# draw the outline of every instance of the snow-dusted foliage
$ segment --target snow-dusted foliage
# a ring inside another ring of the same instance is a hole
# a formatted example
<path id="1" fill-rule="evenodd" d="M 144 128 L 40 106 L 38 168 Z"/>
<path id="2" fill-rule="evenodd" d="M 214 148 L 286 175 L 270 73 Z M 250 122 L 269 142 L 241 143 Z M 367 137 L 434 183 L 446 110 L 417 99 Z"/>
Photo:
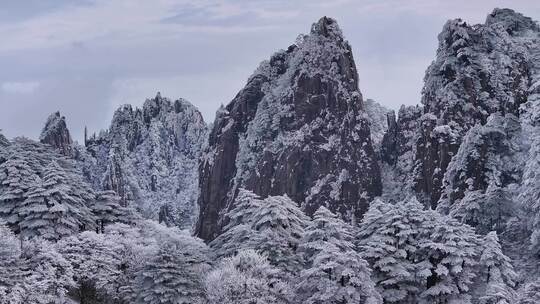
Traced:
<path id="1" fill-rule="evenodd" d="M 63 239 L 56 244 L 59 251 L 69 262 L 73 268 L 74 272 L 74 276 L 79 293 L 78 298 L 83 299 L 88 297 L 86 289 L 96 289 L 100 293 L 106 293 L 106 291 L 116 292 L 117 279 L 120 274 L 120 270 L 121 261 L 117 254 L 120 250 L 119 245 L 112 240 L 103 235 L 88 231 Z"/>
<path id="2" fill-rule="evenodd" d="M 26 270 L 26 275 L 24 281 L 24 286 L 26 290 L 24 299 L 25 303 L 47 304 L 54 303 L 63 303 L 68 299 L 67 295 L 69 289 L 75 286 L 75 282 L 73 278 L 75 274 L 74 269 L 67 259 L 58 252 L 53 243 L 40 239 L 35 239 L 24 244 L 24 256 L 26 259 L 24 266 Z"/>
<path id="3" fill-rule="evenodd" d="M 485 125 L 476 125 L 467 132 L 457 153 L 448 166 L 443 183 L 444 190 L 437 206 L 438 210 L 444 213 L 448 213 L 468 224 L 476 227 L 479 232 L 486 233 L 492 230 L 503 231 L 506 223 L 513 213 L 517 206 L 514 202 L 513 196 L 519 180 L 518 174 L 520 163 L 516 158 L 516 151 L 519 147 L 514 137 L 518 137 L 520 129 L 519 122 L 515 116 L 510 114 L 503 117 L 499 114 L 492 114 Z"/>
<path id="4" fill-rule="evenodd" d="M 368 264 L 355 249 L 352 232 L 353 228 L 344 222 L 326 208 L 321 206 L 314 214 L 312 223 L 305 229 L 298 251 L 304 260 L 306 267 L 300 273 L 296 287 L 296 302 L 313 304 L 332 303 L 368 303 L 373 304 L 382 303 L 382 298 L 376 290 L 374 282 L 370 278 L 371 272 Z"/>
<path id="5" fill-rule="evenodd" d="M 20 242 L 10 229 L 3 225 L 0 225 L 0 304 L 9 304 L 11 300 L 15 303 L 20 303 L 22 298 L 24 295 L 24 289 L 21 283 L 24 273 L 21 269 L 21 262 L 20 257 L 21 253 Z"/>
<path id="6" fill-rule="evenodd" d="M 508 9 L 495 9 L 484 24 L 472 26 L 460 20 L 448 21 L 440 35 L 437 57 L 426 73 L 421 106 L 402 106 L 397 116 L 370 100 L 363 103 L 351 49 L 334 19 L 323 17 L 293 45 L 262 63 L 231 103 L 219 109 L 211 133 L 196 108 L 184 100 L 171 101 L 159 95 L 146 101 L 141 109 L 125 105 L 116 111 L 109 129 L 88 137 L 86 131 L 84 147 L 72 142 L 64 118 L 57 112 L 50 116 L 38 142 L 23 138 L 8 140 L 0 134 L 0 304 L 53 303 L 259 304 L 280 303 L 344 304 L 385 303 L 422 304 L 531 304 L 540 302 L 540 56 L 540 26 L 532 20 Z M 201 205 L 195 233 L 209 242 L 209 246 L 186 230 L 195 223 L 197 199 Z"/>
<path id="7" fill-rule="evenodd" d="M 241 250 L 233 257 L 224 258 L 205 278 L 205 287 L 208 304 L 264 304 L 269 303 L 282 304 L 293 303 L 290 298 L 292 294 L 290 290 L 289 284 L 281 279 L 280 270 L 270 264 L 266 256 L 262 255 L 251 249 Z"/>
<path id="8" fill-rule="evenodd" d="M 1 183 L 0 187 L 0 215 L 6 223 L 17 231 L 20 230 L 18 226 L 21 219 L 21 215 L 14 211 L 28 198 L 28 191 L 35 186 L 35 182 L 39 180 L 38 176 L 23 156 L 12 150 L 12 154 L 7 160 L 0 165 L 0 179 Z"/>
<path id="9" fill-rule="evenodd" d="M 513 289 L 516 283 L 517 277 L 510 260 L 503 252 L 496 232 L 489 232 L 484 238 L 483 243 L 483 250 L 480 259 L 480 264 L 482 272 L 479 276 L 480 280 L 486 283 L 485 295 L 480 297 L 480 302 L 487 304 L 492 303 L 501 304 L 508 303 L 506 304 L 514 303 L 516 295 Z"/>
<path id="10" fill-rule="evenodd" d="M 153 222 L 140 220 L 135 226 L 117 224 L 106 226 L 105 233 L 99 234 L 88 231 L 60 240 L 57 244 L 58 251 L 67 259 L 74 269 L 76 286 L 73 296 L 81 301 L 116 301 L 132 303 L 195 303 L 204 297 L 202 278 L 208 270 L 210 261 L 209 249 L 203 242 L 175 228 L 168 228 Z"/>
<path id="11" fill-rule="evenodd" d="M 521 118 L 525 145 L 529 145 L 527 151 L 524 155 L 524 159 L 523 163 L 526 164 L 523 169 L 522 182 L 519 191 L 518 199 L 526 214 L 522 220 L 526 221 L 528 228 L 531 232 L 530 241 L 533 250 L 536 254 L 540 254 L 540 200 L 538 199 L 540 196 L 540 47 L 537 47 L 534 57 L 536 61 L 534 78 L 529 90 L 530 94 L 527 101 L 522 107 L 522 113 Z"/>
<path id="12" fill-rule="evenodd" d="M 378 200 L 373 203 L 363 219 L 358 237 L 361 255 L 370 263 L 373 270 L 373 278 L 378 289 L 386 302 L 391 303 L 470 303 L 474 279 L 478 270 L 482 244 L 472 228 L 431 210 L 423 210 L 423 206 L 416 199 L 409 199 L 395 204 L 389 204 Z"/>
<path id="13" fill-rule="evenodd" d="M 56 239 L 86 229 L 92 228 L 94 220 L 88 206 L 94 198 L 93 192 L 76 168 L 74 162 L 55 152 L 50 147 L 25 139 L 16 139 L 7 149 L 7 158 L 0 166 L 0 216 L 15 232 L 21 232 L 26 238 L 40 235 L 50 239 Z"/>
<path id="14" fill-rule="evenodd" d="M 211 247 L 215 249 L 218 256 L 232 256 L 242 249 L 251 249 L 256 250 L 267 256 L 272 264 L 281 268 L 288 272 L 293 272 L 299 269 L 300 263 L 295 253 L 302 235 L 309 219 L 288 196 L 271 196 L 263 200 L 248 190 L 240 189 L 233 209 L 227 213 L 225 219 L 228 223 L 223 234 L 210 243 Z"/>
<path id="15" fill-rule="evenodd" d="M 523 286 L 520 290 L 519 295 L 519 299 L 517 303 L 518 304 L 533 304 L 540 303 L 540 280 L 537 279 L 537 280 L 527 284 Z"/>
<path id="16" fill-rule="evenodd" d="M 98 191 L 95 198 L 90 207 L 96 221 L 95 226 L 97 233 L 103 233 L 106 225 L 117 223 L 124 223 L 128 224 L 135 223 L 138 217 L 136 211 L 129 207 L 125 207 L 121 205 L 121 198 L 113 190 Z"/>
<path id="17" fill-rule="evenodd" d="M 74 180 L 70 179 L 68 172 L 61 167 L 53 160 L 48 166 L 43 169 L 42 177 L 36 181 L 36 184 L 28 191 L 26 200 L 20 204 L 15 208 L 15 212 L 21 216 L 19 227 L 23 236 L 28 237 L 40 236 L 47 239 L 56 240 L 93 227 L 95 220 L 88 205 L 89 199 L 93 199 L 93 193 L 83 193 L 79 191 L 79 187 Z"/>
<path id="18" fill-rule="evenodd" d="M 197 268 L 199 261 L 183 255 L 184 251 L 177 247 L 186 245 L 184 244 L 164 243 L 159 245 L 159 249 L 149 261 L 146 261 L 144 267 L 137 272 L 133 289 L 136 293 L 135 298 L 135 303 L 147 304 L 159 304 L 194 303 L 192 304 L 203 303 L 204 296 L 201 273 Z"/>
<path id="19" fill-rule="evenodd" d="M 190 228 L 194 221 L 197 213 L 196 202 L 198 195 L 198 160 L 202 147 L 206 140 L 207 128 L 199 111 L 187 101 L 182 99 L 174 101 L 161 97 L 159 93 L 155 98 L 146 100 L 142 108 L 133 108 L 128 105 L 123 106 L 115 112 L 110 129 L 86 139 L 86 151 L 82 151 L 79 156 L 86 176 L 90 179 L 96 189 L 113 190 L 121 196 L 123 206 L 132 205 L 141 211 L 144 217 L 151 218 L 167 224 Z"/>

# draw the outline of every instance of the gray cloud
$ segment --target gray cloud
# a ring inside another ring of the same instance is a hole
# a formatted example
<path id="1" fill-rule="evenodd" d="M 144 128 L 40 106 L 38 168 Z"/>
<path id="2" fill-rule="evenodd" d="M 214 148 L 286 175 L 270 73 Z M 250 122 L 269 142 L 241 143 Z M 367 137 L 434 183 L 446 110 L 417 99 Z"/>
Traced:
<path id="1" fill-rule="evenodd" d="M 80 140 L 85 124 L 92 132 L 108 126 L 115 107 L 124 103 L 139 105 L 158 91 L 172 98 L 184 97 L 200 108 L 207 121 L 212 121 L 217 107 L 230 101 L 259 63 L 278 49 L 287 47 L 299 34 L 309 31 L 310 24 L 323 15 L 335 16 L 352 45 L 360 76 L 360 84 L 363 94 L 393 108 L 403 104 L 419 103 L 424 71 L 435 56 L 438 34 L 447 19 L 461 17 L 472 23 L 482 22 L 494 7 L 511 7 L 538 20 L 540 16 L 540 4 L 535 1 L 443 1 L 421 0 L 403 1 L 391 0 L 348 1 L 283 1 L 211 0 L 189 1 L 155 0 L 135 6 L 125 1 L 93 0 L 74 6 L 71 1 L 7 1 L 2 10 L 12 16 L 0 22 L 0 34 L 3 38 L 0 54 L 0 128 L 9 137 L 20 135 L 37 137 L 48 114 L 59 109 L 66 117 L 75 137 Z"/>

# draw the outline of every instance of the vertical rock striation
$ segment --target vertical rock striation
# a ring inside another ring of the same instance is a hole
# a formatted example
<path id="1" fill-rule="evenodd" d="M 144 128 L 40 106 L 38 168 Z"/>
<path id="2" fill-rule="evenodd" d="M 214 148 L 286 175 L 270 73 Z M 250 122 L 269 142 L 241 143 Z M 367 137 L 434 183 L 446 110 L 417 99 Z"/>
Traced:
<path id="1" fill-rule="evenodd" d="M 72 146 L 73 142 L 66 124 L 65 117 L 61 116 L 60 112 L 55 112 L 50 115 L 47 120 L 39 138 L 41 143 L 48 144 L 59 151 L 62 154 L 66 156 L 72 156 L 73 148 Z"/>
<path id="2" fill-rule="evenodd" d="M 243 187 L 261 196 L 286 194 L 295 201 L 308 213 L 312 213 L 322 205 L 350 220 L 363 214 L 372 198 L 381 193 L 380 173 L 370 136 L 369 123 L 363 110 L 362 97 L 358 88 L 358 77 L 351 49 L 334 19 L 323 17 L 313 25 L 310 34 L 300 36 L 294 45 L 273 55 L 268 61 L 264 61 L 249 79 L 246 85 L 228 105 L 218 111 L 209 140 L 209 145 L 200 167 L 200 212 L 196 233 L 204 239 L 211 240 L 221 232 L 223 212 L 230 208 L 237 191 Z"/>
<path id="3" fill-rule="evenodd" d="M 416 131 L 415 154 L 411 173 L 415 191 L 423 200 L 425 204 L 435 208 L 441 195 L 445 173 L 449 164 L 458 151 L 465 135 L 473 126 L 486 124 L 489 116 L 495 113 L 519 116 L 521 106 L 527 100 L 532 79 L 533 57 L 531 51 L 538 46 L 539 27 L 533 20 L 509 9 L 495 9 L 487 18 L 485 23 L 480 25 L 470 25 L 459 19 L 448 21 L 440 35 L 437 56 L 426 72 L 424 88 L 422 94 L 423 114 L 418 119 L 418 130 Z M 388 135 L 388 141 L 383 144 L 389 161 L 394 161 L 403 153 L 392 148 L 390 137 L 397 137 L 395 127 Z"/>

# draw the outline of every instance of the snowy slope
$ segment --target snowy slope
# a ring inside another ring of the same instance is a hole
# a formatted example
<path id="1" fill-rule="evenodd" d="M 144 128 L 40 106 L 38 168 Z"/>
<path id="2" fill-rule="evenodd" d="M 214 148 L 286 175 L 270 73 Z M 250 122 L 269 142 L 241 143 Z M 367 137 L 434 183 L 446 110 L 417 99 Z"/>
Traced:
<path id="1" fill-rule="evenodd" d="M 110 129 L 86 140 L 86 151 L 80 154 L 87 175 L 96 187 L 116 191 L 122 198 L 125 204 L 135 204 L 145 217 L 162 221 L 169 225 L 177 225 L 181 227 L 190 227 L 197 216 L 196 202 L 198 195 L 198 159 L 206 138 L 207 128 L 199 111 L 187 101 L 181 99 L 174 101 L 161 97 L 159 93 L 155 98 L 146 100 L 141 110 L 127 105 L 120 108 L 115 112 Z"/>

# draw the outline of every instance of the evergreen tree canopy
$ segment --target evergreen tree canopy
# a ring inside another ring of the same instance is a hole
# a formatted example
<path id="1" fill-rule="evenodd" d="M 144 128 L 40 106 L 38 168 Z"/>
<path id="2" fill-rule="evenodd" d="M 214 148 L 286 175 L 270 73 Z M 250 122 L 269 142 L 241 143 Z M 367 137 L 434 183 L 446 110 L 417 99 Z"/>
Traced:
<path id="1" fill-rule="evenodd" d="M 447 301 L 461 301 L 466 304 L 469 300 L 469 294 L 477 268 L 481 247 L 479 239 L 471 227 L 460 223 L 453 219 L 431 210 L 424 210 L 421 204 L 415 199 L 409 199 L 393 205 L 377 201 L 373 203 L 363 219 L 358 237 L 361 255 L 372 265 L 374 279 L 377 287 L 386 302 L 391 303 L 436 303 Z"/>
<path id="2" fill-rule="evenodd" d="M 205 288 L 209 304 L 264 304 L 268 303 L 283 304 L 290 303 L 290 288 L 287 283 L 281 280 L 280 270 L 271 265 L 266 257 L 257 253 L 256 251 L 249 249 L 240 251 L 233 257 L 224 258 L 213 271 L 208 274 L 205 279 Z"/>
<path id="3" fill-rule="evenodd" d="M 218 256 L 231 256 L 241 249 L 253 249 L 267 255 L 271 263 L 285 270 L 293 272 L 301 267 L 295 253 L 300 239 L 306 226 L 309 222 L 309 218 L 301 211 L 291 199 L 286 196 L 270 196 L 263 200 L 249 191 L 240 189 L 235 206 L 227 215 L 228 223 L 223 234 L 211 242 L 210 246 L 215 249 Z"/>
<path id="4" fill-rule="evenodd" d="M 367 262 L 358 253 L 353 243 L 352 228 L 325 207 L 320 207 L 314 214 L 313 219 L 304 232 L 298 251 L 303 257 L 307 268 L 301 271 L 296 294 L 298 303 L 322 304 L 327 303 L 368 303 L 373 304 L 382 302 L 382 298 L 375 289 L 375 285 L 370 276 L 371 272 Z"/>

